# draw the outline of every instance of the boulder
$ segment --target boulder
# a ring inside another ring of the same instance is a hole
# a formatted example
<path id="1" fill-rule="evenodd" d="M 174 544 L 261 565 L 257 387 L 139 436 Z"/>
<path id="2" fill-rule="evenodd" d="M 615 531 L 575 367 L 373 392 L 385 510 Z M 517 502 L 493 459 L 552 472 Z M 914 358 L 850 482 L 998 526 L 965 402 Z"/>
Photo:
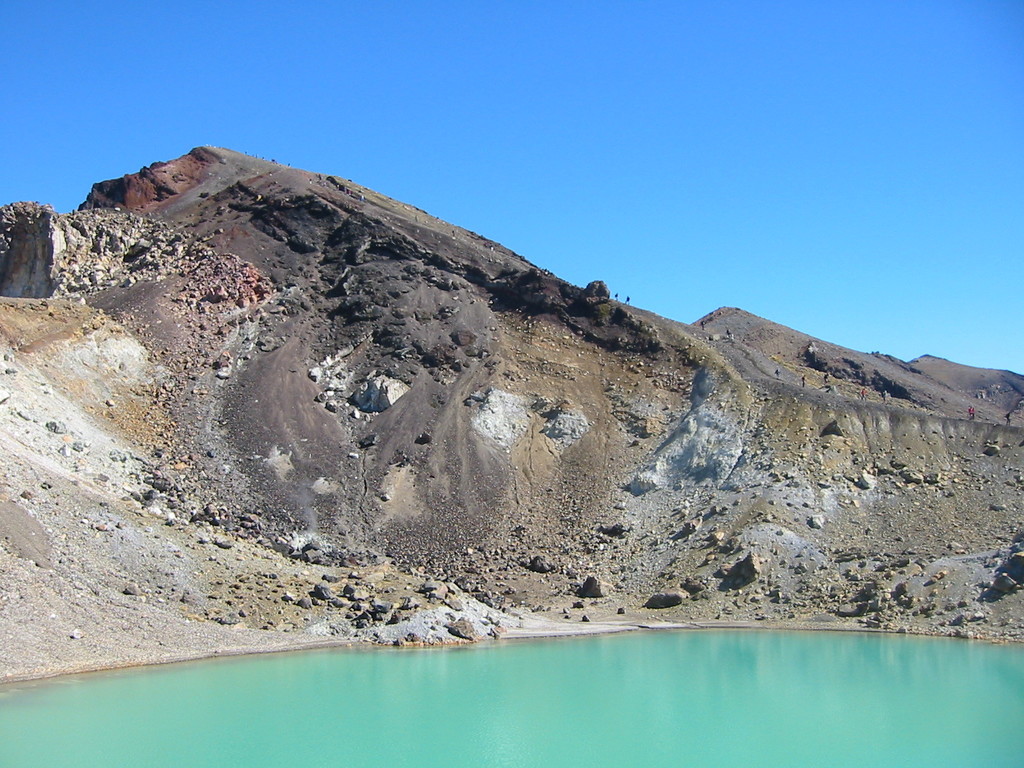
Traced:
<path id="1" fill-rule="evenodd" d="M 544 574 L 553 572 L 556 570 L 556 566 L 551 563 L 541 555 L 535 555 L 529 562 L 527 566 L 528 570 L 538 573 Z"/>
<path id="2" fill-rule="evenodd" d="M 681 539 L 690 537 L 700 529 L 703 522 L 702 518 L 699 517 L 685 522 L 677 533 L 672 537 L 675 539 Z"/>
<path id="3" fill-rule="evenodd" d="M 630 531 L 630 527 L 623 523 L 617 522 L 611 525 L 602 525 L 598 526 L 598 531 L 602 534 L 614 538 L 620 538 Z"/>
<path id="4" fill-rule="evenodd" d="M 654 609 L 662 609 L 676 606 L 681 604 L 685 599 L 683 594 L 677 591 L 667 591 L 653 594 L 649 598 L 644 605 L 644 607 Z"/>
<path id="5" fill-rule="evenodd" d="M 385 376 L 377 376 L 366 381 L 361 391 L 353 397 L 353 401 L 357 408 L 364 412 L 373 413 L 382 412 L 393 406 L 395 402 L 408 392 L 409 388 L 404 382 Z"/>
<path id="6" fill-rule="evenodd" d="M 604 281 L 596 280 L 591 282 L 585 287 L 584 292 L 588 298 L 605 299 L 610 299 L 610 290 Z"/>
<path id="7" fill-rule="evenodd" d="M 389 601 L 375 598 L 371 601 L 370 608 L 371 612 L 378 615 L 385 615 L 389 613 L 393 610 L 393 603 Z"/>
<path id="8" fill-rule="evenodd" d="M 821 432 L 821 436 L 829 436 L 846 437 L 844 432 L 836 420 L 833 420 L 824 427 Z"/>
<path id="9" fill-rule="evenodd" d="M 1002 569 L 1012 578 L 1019 583 L 1024 583 L 1024 551 L 1011 554 L 1003 564 Z"/>
<path id="10" fill-rule="evenodd" d="M 909 467 L 899 470 L 899 476 L 905 483 L 909 484 L 918 485 L 924 482 L 924 474 Z"/>
<path id="11" fill-rule="evenodd" d="M 317 599 L 325 601 L 330 601 L 334 599 L 335 595 L 329 586 L 325 583 L 319 583 L 315 585 L 311 591 L 311 596 Z"/>
<path id="12" fill-rule="evenodd" d="M 1021 585 L 1005 572 L 997 574 L 992 584 L 992 588 L 997 591 L 1003 593 L 1007 593 L 1016 589 Z"/>
<path id="13" fill-rule="evenodd" d="M 841 617 L 849 618 L 862 616 L 863 614 L 867 612 L 868 604 L 863 602 L 859 603 L 854 603 L 845 603 L 836 609 L 836 614 Z"/>
<path id="14" fill-rule="evenodd" d="M 590 423 L 582 412 L 574 410 L 559 410 L 552 413 L 541 432 L 555 443 L 559 449 L 563 450 L 581 439 L 590 430 Z"/>
<path id="15" fill-rule="evenodd" d="M 707 584 L 697 578 L 689 577 L 681 583 L 683 589 L 692 596 L 700 593 L 707 589 Z"/>
<path id="16" fill-rule="evenodd" d="M 446 629 L 453 636 L 470 641 L 476 641 L 480 637 L 472 623 L 467 618 L 461 618 L 447 625 Z"/>
<path id="17" fill-rule="evenodd" d="M 478 336 L 468 329 L 460 329 L 452 332 L 450 335 L 451 340 L 456 346 L 461 347 L 472 345 L 476 342 Z"/>
<path id="18" fill-rule="evenodd" d="M 605 597 L 608 591 L 606 585 L 594 576 L 588 576 L 584 581 L 577 591 L 577 596 L 584 598 L 598 598 Z"/>
<path id="19" fill-rule="evenodd" d="M 729 588 L 739 588 L 752 582 L 760 576 L 763 570 L 763 560 L 754 553 L 748 553 L 746 557 L 736 562 L 727 570 L 724 582 Z"/>
<path id="20" fill-rule="evenodd" d="M 854 479 L 854 485 L 861 490 L 871 490 L 876 486 L 877 482 L 876 478 L 868 472 L 863 471 Z"/>
<path id="21" fill-rule="evenodd" d="M 370 596 L 369 592 L 365 588 L 356 586 L 348 583 L 343 590 L 343 595 L 349 599 L 355 601 L 359 601 L 368 600 Z"/>

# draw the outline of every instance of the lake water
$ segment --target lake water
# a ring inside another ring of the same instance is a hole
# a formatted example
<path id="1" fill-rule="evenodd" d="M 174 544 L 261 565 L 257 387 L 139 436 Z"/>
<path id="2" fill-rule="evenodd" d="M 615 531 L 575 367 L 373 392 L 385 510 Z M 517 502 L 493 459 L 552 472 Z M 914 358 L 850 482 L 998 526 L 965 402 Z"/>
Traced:
<path id="1" fill-rule="evenodd" d="M 0 765 L 4 767 L 225 766 L 479 767 L 484 766 L 701 766 L 757 768 L 786 767 L 999 768 L 1024 766 L 1024 648 L 931 639 L 860 634 L 692 631 L 642 633 L 452 649 L 332 650 L 229 659 L 79 676 L 0 689 Z"/>

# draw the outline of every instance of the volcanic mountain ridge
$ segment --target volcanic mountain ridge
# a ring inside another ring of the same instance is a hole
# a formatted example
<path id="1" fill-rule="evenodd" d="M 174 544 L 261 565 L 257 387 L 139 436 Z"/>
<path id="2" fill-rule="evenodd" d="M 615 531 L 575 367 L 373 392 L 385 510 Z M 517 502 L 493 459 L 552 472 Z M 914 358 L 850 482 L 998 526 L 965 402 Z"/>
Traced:
<path id="1" fill-rule="evenodd" d="M 114 657 L 123 661 L 321 637 L 426 642 L 499 634 L 507 624 L 544 617 L 566 626 L 584 619 L 843 626 L 1018 639 L 1024 634 L 1022 475 L 1024 377 L 925 357 L 909 362 L 845 349 L 726 307 L 686 326 L 614 301 L 602 281 L 575 287 L 489 240 L 336 176 L 309 173 L 219 148 L 207 147 L 94 187 L 79 211 L 64 215 L 30 202 L 0 208 L 0 317 L 6 374 L 0 380 L 0 426 L 5 434 L 0 496 L 5 591 L 0 606 L 6 675 L 34 674 L 66 656 L 79 668 Z"/>

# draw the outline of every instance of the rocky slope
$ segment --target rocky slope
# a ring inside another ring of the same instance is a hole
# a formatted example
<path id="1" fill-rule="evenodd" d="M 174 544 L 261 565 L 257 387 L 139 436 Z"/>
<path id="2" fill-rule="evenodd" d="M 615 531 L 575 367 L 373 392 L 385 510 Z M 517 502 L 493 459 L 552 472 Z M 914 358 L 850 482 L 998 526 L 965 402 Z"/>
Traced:
<path id="1" fill-rule="evenodd" d="M 101 662 L 109 646 L 82 656 L 83 637 L 139 636 L 113 655 L 129 661 L 179 654 L 188 646 L 215 649 L 329 636 L 428 641 L 498 633 L 505 612 L 532 612 L 563 623 L 602 618 L 756 621 L 785 625 L 862 626 L 1019 639 L 1024 633 L 1021 401 L 1024 377 L 925 358 L 910 362 L 843 349 L 737 310 L 720 309 L 688 327 L 612 301 L 604 285 L 571 286 L 493 242 L 350 182 L 208 147 L 95 187 L 79 212 L 63 215 L 27 202 L 0 209 L 0 294 L 6 374 L 0 380 L 0 423 L 3 429 L 0 661 L 9 674 L 27 674 L 70 653 L 80 666 Z"/>

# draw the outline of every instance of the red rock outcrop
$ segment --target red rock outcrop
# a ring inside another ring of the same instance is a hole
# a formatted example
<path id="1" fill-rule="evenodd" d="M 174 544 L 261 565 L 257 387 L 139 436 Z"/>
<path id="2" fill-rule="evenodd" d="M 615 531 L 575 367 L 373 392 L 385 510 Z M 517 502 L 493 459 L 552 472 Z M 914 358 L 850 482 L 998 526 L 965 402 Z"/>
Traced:
<path id="1" fill-rule="evenodd" d="M 114 179 L 96 183 L 80 209 L 120 207 L 139 212 L 151 211 L 162 202 L 197 186 L 204 179 L 206 169 L 219 158 L 205 147 L 199 147 L 174 160 L 155 163 L 142 169 L 137 173 Z"/>

